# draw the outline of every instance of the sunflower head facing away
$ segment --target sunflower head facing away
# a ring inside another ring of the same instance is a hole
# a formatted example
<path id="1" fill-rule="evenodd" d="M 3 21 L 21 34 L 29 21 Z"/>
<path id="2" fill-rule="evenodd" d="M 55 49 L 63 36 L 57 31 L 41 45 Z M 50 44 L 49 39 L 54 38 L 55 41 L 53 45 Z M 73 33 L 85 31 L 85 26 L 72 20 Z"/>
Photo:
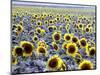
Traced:
<path id="1" fill-rule="evenodd" d="M 57 50 L 58 52 L 59 48 L 58 45 L 54 42 L 52 42 L 52 46 L 56 52 Z"/>
<path id="2" fill-rule="evenodd" d="M 77 53 L 76 53 L 74 57 L 75 62 L 78 64 L 80 64 L 81 60 L 82 62 L 82 57 L 81 54 Z"/>
<path id="3" fill-rule="evenodd" d="M 39 27 L 37 28 L 36 29 L 36 33 L 41 34 L 41 30 L 43 30 Z"/>
<path id="4" fill-rule="evenodd" d="M 62 44 L 62 48 L 65 50 L 67 50 L 67 43 L 65 42 Z"/>

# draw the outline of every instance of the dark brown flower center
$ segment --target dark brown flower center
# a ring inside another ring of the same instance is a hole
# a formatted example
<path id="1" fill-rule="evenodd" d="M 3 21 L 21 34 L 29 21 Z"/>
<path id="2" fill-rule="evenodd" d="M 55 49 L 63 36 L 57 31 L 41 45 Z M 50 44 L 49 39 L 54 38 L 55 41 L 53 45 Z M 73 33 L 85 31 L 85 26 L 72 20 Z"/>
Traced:
<path id="1" fill-rule="evenodd" d="M 86 32 L 89 32 L 89 28 L 86 28 Z"/>
<path id="2" fill-rule="evenodd" d="M 23 55 L 23 51 L 22 48 L 18 47 L 20 48 L 16 48 L 16 50 L 15 50 L 17 55 L 19 56 Z"/>
<path id="3" fill-rule="evenodd" d="M 45 49 L 44 48 L 40 48 L 39 51 L 41 53 L 45 53 Z"/>
<path id="4" fill-rule="evenodd" d="M 49 27 L 49 31 L 52 32 L 53 30 L 53 28 L 51 27 Z"/>
<path id="5" fill-rule="evenodd" d="M 52 21 L 49 22 L 52 23 Z"/>
<path id="6" fill-rule="evenodd" d="M 45 24 L 49 23 L 47 22 L 46 20 Z"/>
<path id="7" fill-rule="evenodd" d="M 82 24 L 80 24 L 79 27 L 82 28 Z"/>
<path id="8" fill-rule="evenodd" d="M 53 46 L 55 50 L 58 50 L 58 47 L 55 43 Z"/>
<path id="9" fill-rule="evenodd" d="M 70 40 L 71 39 L 70 36 L 66 36 L 66 40 Z"/>
<path id="10" fill-rule="evenodd" d="M 89 52 L 92 57 L 95 53 L 95 50 L 93 49 Z"/>
<path id="11" fill-rule="evenodd" d="M 18 31 L 21 31 L 21 27 L 19 25 L 18 27 Z"/>
<path id="12" fill-rule="evenodd" d="M 39 28 L 37 31 L 39 34 L 41 32 Z"/>
<path id="13" fill-rule="evenodd" d="M 81 69 L 84 70 L 91 70 L 91 68 L 89 64 L 86 63 L 82 65 Z"/>
<path id="14" fill-rule="evenodd" d="M 73 37 L 72 40 L 75 44 L 77 42 L 77 38 Z"/>
<path id="15" fill-rule="evenodd" d="M 59 20 L 59 18 L 56 19 Z"/>
<path id="16" fill-rule="evenodd" d="M 13 57 L 12 59 L 12 63 L 14 63 L 16 59 L 16 58 Z"/>
<path id="17" fill-rule="evenodd" d="M 59 34 L 55 34 L 54 37 L 54 39 L 58 41 L 60 39 L 60 35 Z"/>
<path id="18" fill-rule="evenodd" d="M 54 30 L 56 30 L 56 27 L 54 27 Z"/>
<path id="19" fill-rule="evenodd" d="M 33 48 L 32 47 L 30 44 L 24 44 L 23 48 L 24 48 L 25 53 L 31 53 Z"/>
<path id="20" fill-rule="evenodd" d="M 72 54 L 75 52 L 75 47 L 72 45 L 70 45 L 68 49 L 68 52 Z"/>
<path id="21" fill-rule="evenodd" d="M 49 63 L 49 65 L 51 68 L 55 68 L 58 64 L 58 62 L 56 58 L 55 59 L 51 59 Z"/>
<path id="22" fill-rule="evenodd" d="M 37 15 L 34 16 L 37 17 Z"/>
<path id="23" fill-rule="evenodd" d="M 40 22 L 38 22 L 38 25 L 40 25 Z"/>
<path id="24" fill-rule="evenodd" d="M 37 41 L 38 39 L 39 38 L 35 37 L 34 40 Z"/>
<path id="25" fill-rule="evenodd" d="M 81 40 L 81 44 L 82 46 L 86 46 L 86 41 L 85 40 Z"/>
<path id="26" fill-rule="evenodd" d="M 81 61 L 82 60 L 78 58 L 76 59 L 75 59 L 77 64 L 79 64 Z"/>
<path id="27" fill-rule="evenodd" d="M 64 47 L 65 51 L 67 48 L 67 46 L 66 48 L 67 44 L 65 44 Z"/>

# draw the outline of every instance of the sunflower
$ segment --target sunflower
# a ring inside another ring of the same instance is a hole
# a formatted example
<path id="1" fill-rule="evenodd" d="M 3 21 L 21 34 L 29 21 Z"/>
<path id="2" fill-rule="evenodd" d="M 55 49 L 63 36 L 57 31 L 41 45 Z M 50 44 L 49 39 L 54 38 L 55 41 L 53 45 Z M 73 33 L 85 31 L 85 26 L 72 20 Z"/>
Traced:
<path id="1" fill-rule="evenodd" d="M 36 25 L 41 26 L 42 26 L 42 22 L 41 21 L 37 21 L 36 24 Z"/>
<path id="2" fill-rule="evenodd" d="M 65 22 L 66 20 L 68 24 L 70 22 L 70 18 L 69 17 L 65 17 Z"/>
<path id="3" fill-rule="evenodd" d="M 65 50 L 67 50 L 67 43 L 65 42 L 62 44 L 62 48 Z"/>
<path id="4" fill-rule="evenodd" d="M 31 19 L 31 22 L 37 21 L 35 19 Z"/>
<path id="5" fill-rule="evenodd" d="M 79 39 L 75 36 L 72 37 L 72 42 L 77 44 L 79 40 L 77 40 Z"/>
<path id="6" fill-rule="evenodd" d="M 12 52 L 12 55 L 17 56 L 23 56 L 23 48 L 19 46 L 15 46 Z"/>
<path id="7" fill-rule="evenodd" d="M 15 17 L 18 15 L 14 12 L 12 12 L 12 16 Z"/>
<path id="8" fill-rule="evenodd" d="M 89 54 L 88 52 L 89 56 L 94 56 L 96 53 L 96 51 L 95 47 L 91 47 L 90 49 L 89 47 Z"/>
<path id="9" fill-rule="evenodd" d="M 80 46 L 82 47 L 86 47 L 87 43 L 86 39 L 85 38 L 81 38 L 80 41 Z"/>
<path id="10" fill-rule="evenodd" d="M 55 24 L 57 22 L 57 18 L 55 18 L 54 20 Z"/>
<path id="11" fill-rule="evenodd" d="M 48 14 L 45 12 L 43 14 L 44 17 L 47 17 Z"/>
<path id="12" fill-rule="evenodd" d="M 46 55 L 47 53 L 47 49 L 46 48 L 42 46 L 38 46 L 37 51 L 38 56 L 40 54 Z"/>
<path id="13" fill-rule="evenodd" d="M 18 59 L 16 57 L 12 57 L 12 65 L 16 65 L 18 63 Z"/>
<path id="14" fill-rule="evenodd" d="M 68 43 L 67 45 L 67 49 L 66 53 L 69 55 L 73 56 L 77 53 L 75 52 L 78 52 L 78 48 L 75 43 Z"/>
<path id="15" fill-rule="evenodd" d="M 41 29 L 41 34 L 42 36 L 45 32 L 45 29 Z"/>
<path id="16" fill-rule="evenodd" d="M 53 26 L 48 26 L 48 28 L 49 32 L 53 32 L 54 29 Z"/>
<path id="17" fill-rule="evenodd" d="M 87 25 L 88 29 L 89 28 L 93 26 L 90 24 Z"/>
<path id="18" fill-rule="evenodd" d="M 56 13 L 58 14 L 55 14 L 56 17 L 60 17 L 60 14 Z"/>
<path id="19" fill-rule="evenodd" d="M 90 33 L 91 33 L 92 28 L 90 27 L 86 27 L 85 30 L 85 32 Z"/>
<path id="20" fill-rule="evenodd" d="M 55 21 L 60 21 L 60 17 L 58 15 L 55 19 Z"/>
<path id="21" fill-rule="evenodd" d="M 48 20 L 46 20 L 44 21 L 45 25 L 48 25 Z"/>
<path id="22" fill-rule="evenodd" d="M 53 30 L 57 30 L 57 26 L 52 26 L 53 28 Z"/>
<path id="23" fill-rule="evenodd" d="M 81 54 L 77 53 L 76 53 L 74 57 L 75 62 L 78 64 L 80 64 L 81 60 L 82 62 L 82 57 Z"/>
<path id="24" fill-rule="evenodd" d="M 24 53 L 23 55 L 26 56 L 31 56 L 34 48 L 34 46 L 31 42 L 27 41 L 22 41 L 21 40 L 20 45 L 23 49 Z"/>
<path id="25" fill-rule="evenodd" d="M 68 23 L 65 27 L 67 32 L 69 33 L 69 32 L 70 28 L 69 30 L 70 24 Z M 67 36 L 67 33 L 66 34 Z"/>
<path id="26" fill-rule="evenodd" d="M 43 16 L 40 17 L 41 20 L 45 20 L 45 17 Z"/>
<path id="27" fill-rule="evenodd" d="M 21 21 L 20 24 L 21 25 L 23 26 L 23 21 Z"/>
<path id="28" fill-rule="evenodd" d="M 39 16 L 36 14 L 32 15 L 36 18 Z"/>
<path id="29" fill-rule="evenodd" d="M 86 52 L 89 57 L 89 49 L 91 48 L 91 44 L 88 42 L 86 46 Z"/>
<path id="30" fill-rule="evenodd" d="M 46 48 L 47 45 L 45 41 L 39 41 L 38 44 L 38 46 L 41 46 Z"/>
<path id="31" fill-rule="evenodd" d="M 89 70 L 93 69 L 93 63 L 91 61 L 87 60 L 83 60 L 79 65 L 79 69 L 82 70 Z"/>
<path id="32" fill-rule="evenodd" d="M 63 27 L 64 26 L 59 26 L 59 30 L 62 31 Z"/>
<path id="33" fill-rule="evenodd" d="M 52 57 L 48 59 L 47 63 L 47 67 L 51 70 L 56 71 L 61 68 L 63 62 L 61 58 L 57 55 L 56 55 L 52 56 Z"/>
<path id="34" fill-rule="evenodd" d="M 54 32 L 52 36 L 53 41 L 59 42 L 61 39 L 61 34 L 58 32 Z"/>
<path id="35" fill-rule="evenodd" d="M 41 34 L 41 30 L 43 30 L 39 27 L 37 28 L 36 29 L 36 33 Z"/>
<path id="36" fill-rule="evenodd" d="M 58 44 L 57 46 L 56 42 L 52 42 L 52 45 L 55 51 L 58 51 L 59 49 Z"/>
<path id="37" fill-rule="evenodd" d="M 83 24 L 79 23 L 78 26 L 79 29 L 82 29 L 83 28 Z"/>
<path id="38" fill-rule="evenodd" d="M 17 26 L 16 24 L 16 33 L 19 34 L 23 31 L 23 26 L 18 24 Z"/>
<path id="39" fill-rule="evenodd" d="M 38 36 L 36 35 L 32 38 L 33 42 L 38 42 L 39 40 Z"/>
<path id="40" fill-rule="evenodd" d="M 72 38 L 71 34 L 66 34 L 68 33 L 64 34 L 64 39 L 66 42 L 70 42 Z"/>
<path id="41" fill-rule="evenodd" d="M 61 68 L 59 69 L 62 71 L 66 71 L 68 67 L 67 66 L 63 61 Z"/>
<path id="42" fill-rule="evenodd" d="M 49 20 L 49 24 L 53 24 L 55 22 L 53 20 Z"/>
<path id="43" fill-rule="evenodd" d="M 85 29 L 86 32 L 90 32 L 90 30 L 87 26 Z"/>

